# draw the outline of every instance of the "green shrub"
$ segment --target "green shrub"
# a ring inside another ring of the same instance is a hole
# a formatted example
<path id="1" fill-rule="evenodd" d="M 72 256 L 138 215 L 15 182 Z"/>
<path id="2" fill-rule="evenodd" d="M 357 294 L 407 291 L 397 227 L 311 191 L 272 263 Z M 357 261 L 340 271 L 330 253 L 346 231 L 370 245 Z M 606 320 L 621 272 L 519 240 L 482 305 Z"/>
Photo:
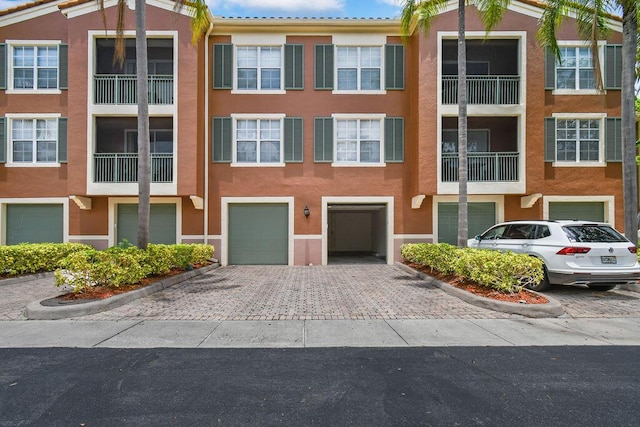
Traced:
<path id="1" fill-rule="evenodd" d="M 422 265 L 432 270 L 445 274 L 453 274 L 481 285 L 507 293 L 517 292 L 525 285 L 539 283 L 543 278 L 542 260 L 525 254 L 505 253 L 494 251 L 469 248 L 460 249 L 448 244 L 441 243 L 439 244 L 406 244 L 401 246 L 401 254 L 405 260 Z"/>
<path id="2" fill-rule="evenodd" d="M 117 287 L 128 284 L 134 284 L 139 282 L 148 275 L 148 269 L 141 262 L 144 254 L 136 248 L 110 250 L 100 251 L 91 248 L 83 252 L 73 253 L 62 261 L 62 269 L 55 271 L 56 286 L 67 285 L 71 286 L 74 292 L 80 292 L 89 286 L 110 286 Z"/>
<path id="3" fill-rule="evenodd" d="M 213 246 L 201 244 L 182 244 L 174 245 L 150 244 L 146 250 L 141 250 L 133 246 L 125 245 L 114 246 L 103 251 L 91 249 L 72 254 L 61 262 L 61 268 L 55 272 L 56 286 L 68 285 L 72 287 L 73 292 L 80 292 L 90 286 L 110 286 L 117 287 L 127 284 L 134 284 L 149 276 L 167 274 L 172 268 L 180 268 L 191 269 L 194 264 L 202 264 L 213 256 Z"/>
<path id="4" fill-rule="evenodd" d="M 60 262 L 70 254 L 86 250 L 92 247 L 87 245 L 76 243 L 26 243 L 16 245 L 0 246 L 0 274 L 8 275 L 31 274 L 41 272 L 53 271 L 60 266 Z"/>

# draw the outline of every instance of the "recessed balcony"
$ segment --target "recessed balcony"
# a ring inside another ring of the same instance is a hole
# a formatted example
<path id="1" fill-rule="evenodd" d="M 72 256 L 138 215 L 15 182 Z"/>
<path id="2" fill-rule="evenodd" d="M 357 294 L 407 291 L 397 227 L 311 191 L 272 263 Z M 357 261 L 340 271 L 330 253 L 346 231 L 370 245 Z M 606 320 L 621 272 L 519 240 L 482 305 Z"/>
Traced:
<path id="1" fill-rule="evenodd" d="M 497 182 L 505 183 L 517 182 L 521 179 L 520 172 L 520 154 L 518 146 L 518 117 L 468 117 L 467 144 L 467 165 L 468 183 L 476 182 L 480 183 Z M 441 160 L 441 182 L 445 183 L 458 182 L 459 176 L 459 167 L 457 117 L 444 117 L 443 122 Z"/>
<path id="2" fill-rule="evenodd" d="M 137 105 L 137 89 L 135 39 L 125 39 L 125 58 L 122 64 L 114 62 L 115 40 L 108 38 L 95 38 L 96 48 L 96 61 L 93 79 L 93 97 L 95 105 Z M 148 97 L 150 105 L 172 105 L 174 101 L 174 52 L 172 39 L 158 39 L 152 38 L 147 40 L 148 46 Z"/>
<path id="3" fill-rule="evenodd" d="M 138 166 L 137 119 L 133 117 L 97 117 L 96 122 L 97 137 L 94 152 L 92 156 L 92 183 L 110 183 L 121 184 L 138 182 Z M 172 123 L 172 119 L 164 117 L 150 117 L 150 131 L 151 183 L 174 183 L 174 149 Z"/>
<path id="4" fill-rule="evenodd" d="M 521 81 L 519 73 L 519 40 L 467 40 L 467 104 L 472 105 L 516 105 L 520 103 L 520 91 Z M 441 81 L 442 105 L 458 104 L 458 98 L 457 40 L 443 40 Z"/>

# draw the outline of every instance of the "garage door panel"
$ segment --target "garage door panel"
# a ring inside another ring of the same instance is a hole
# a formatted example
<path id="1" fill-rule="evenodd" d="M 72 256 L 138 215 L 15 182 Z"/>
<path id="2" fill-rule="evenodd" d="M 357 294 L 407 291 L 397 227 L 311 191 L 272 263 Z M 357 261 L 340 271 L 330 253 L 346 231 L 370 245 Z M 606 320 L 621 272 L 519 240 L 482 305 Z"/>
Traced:
<path id="1" fill-rule="evenodd" d="M 6 244 L 33 243 L 42 243 L 46 242 L 57 243 L 62 243 L 64 238 L 63 233 L 63 204 L 13 204 L 7 205 L 6 214 Z"/>
<path id="2" fill-rule="evenodd" d="M 549 205 L 549 220 L 581 220 L 603 222 L 605 221 L 605 206 L 604 202 L 551 202 Z"/>
<path id="3" fill-rule="evenodd" d="M 160 244 L 176 244 L 176 204 L 151 204 L 150 209 L 149 232 L 149 243 Z M 119 204 L 117 211 L 117 241 L 120 242 L 124 239 L 137 246 L 138 204 Z"/>
<path id="4" fill-rule="evenodd" d="M 481 233 L 496 223 L 496 210 L 494 202 L 473 202 L 468 204 L 468 236 L 471 238 L 476 235 Z M 438 241 L 457 245 L 458 223 L 458 202 L 452 202 L 448 203 L 438 203 Z"/>
<path id="5" fill-rule="evenodd" d="M 228 238 L 229 254 L 229 264 L 282 265 L 288 264 L 288 204 L 229 204 L 229 234 Z"/>

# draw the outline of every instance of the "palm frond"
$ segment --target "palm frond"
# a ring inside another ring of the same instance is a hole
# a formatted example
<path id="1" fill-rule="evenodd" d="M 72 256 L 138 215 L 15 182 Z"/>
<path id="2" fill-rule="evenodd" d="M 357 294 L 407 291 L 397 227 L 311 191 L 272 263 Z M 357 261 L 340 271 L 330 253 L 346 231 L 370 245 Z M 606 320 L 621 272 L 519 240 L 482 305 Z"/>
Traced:
<path id="1" fill-rule="evenodd" d="M 425 34 L 428 32 L 434 18 L 443 11 L 450 2 L 449 0 L 406 0 L 402 9 L 401 16 L 401 24 L 402 34 L 406 37 L 410 36 L 414 25 L 418 28 Z"/>
<path id="2" fill-rule="evenodd" d="M 487 33 L 494 29 L 496 25 L 500 23 L 505 13 L 510 2 L 510 0 L 476 0 L 475 3 L 480 13 L 483 24 Z"/>

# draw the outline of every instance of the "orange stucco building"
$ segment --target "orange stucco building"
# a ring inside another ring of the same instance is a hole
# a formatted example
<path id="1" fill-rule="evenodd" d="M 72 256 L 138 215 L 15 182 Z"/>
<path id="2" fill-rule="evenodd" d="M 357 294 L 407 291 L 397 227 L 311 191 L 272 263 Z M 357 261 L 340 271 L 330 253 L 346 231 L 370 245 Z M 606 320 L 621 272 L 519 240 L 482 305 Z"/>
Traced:
<path id="1" fill-rule="evenodd" d="M 454 5 L 436 18 L 427 35 L 417 31 L 404 39 L 397 19 L 225 18 L 211 16 L 211 27 L 198 45 L 192 45 L 188 10 L 174 11 L 172 0 L 148 0 L 147 5 L 152 182 L 151 241 L 156 242 L 210 242 L 222 264 L 327 264 L 337 254 L 371 254 L 392 263 L 399 260 L 399 246 L 406 242 L 454 241 L 457 233 L 457 12 Z M 93 1 L 41 1 L 0 12 L 0 120 L 3 128 L 0 173 L 0 244 L 42 240 L 84 242 L 103 249 L 125 239 L 135 241 L 137 186 L 137 148 L 134 11 L 126 9 L 126 58 L 122 66 L 113 63 L 114 32 L 106 29 Z M 513 1 L 502 22 L 487 35 L 473 7 L 467 13 L 469 235 L 477 234 L 498 221 L 527 218 L 581 218 L 623 225 L 620 135 L 620 62 L 621 22 L 612 20 L 613 33 L 598 46 L 605 91 L 597 91 L 592 51 L 580 39 L 570 19 L 560 33 L 561 60 L 549 57 L 535 39 L 541 7 L 532 1 Z M 115 25 L 115 2 L 106 2 L 107 29 Z"/>

